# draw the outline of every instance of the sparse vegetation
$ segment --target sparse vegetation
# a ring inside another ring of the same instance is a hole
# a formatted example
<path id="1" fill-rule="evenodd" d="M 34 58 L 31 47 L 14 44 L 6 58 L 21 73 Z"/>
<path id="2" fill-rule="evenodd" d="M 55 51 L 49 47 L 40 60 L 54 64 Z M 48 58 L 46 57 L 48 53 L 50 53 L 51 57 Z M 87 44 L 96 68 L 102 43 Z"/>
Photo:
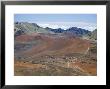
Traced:
<path id="1" fill-rule="evenodd" d="M 15 42 L 14 46 L 15 52 L 14 56 L 15 60 L 14 69 L 15 76 L 88 76 L 92 75 L 93 76 L 98 74 L 96 74 L 97 68 L 97 50 L 96 35 L 96 31 L 95 31 L 90 34 L 90 33 L 91 32 L 80 29 L 80 36 L 79 35 L 69 34 L 62 33 L 62 31 L 56 33 L 50 32 L 50 29 L 52 28 L 43 28 L 37 25 L 38 24 L 23 22 L 20 23 L 16 21 L 14 29 L 15 31 Z M 85 37 L 85 33 L 87 35 L 89 32 L 89 39 L 83 39 L 83 37 L 81 35 L 82 33 Z M 59 28 L 58 32 L 60 30 Z M 72 30 L 74 33 L 73 29 Z"/>

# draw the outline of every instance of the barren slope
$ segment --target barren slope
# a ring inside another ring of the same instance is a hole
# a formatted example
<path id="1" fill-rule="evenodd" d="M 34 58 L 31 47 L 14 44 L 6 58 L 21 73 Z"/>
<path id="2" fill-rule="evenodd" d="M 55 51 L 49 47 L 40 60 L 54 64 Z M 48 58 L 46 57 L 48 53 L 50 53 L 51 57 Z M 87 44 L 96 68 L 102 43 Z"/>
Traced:
<path id="1" fill-rule="evenodd" d="M 96 56 L 93 58 L 93 53 L 90 54 L 90 49 L 95 45 L 90 43 L 90 41 L 75 37 L 70 37 L 54 36 L 41 34 L 37 34 L 25 35 L 26 34 L 18 36 L 14 39 L 16 40 L 15 43 L 15 75 L 37 75 L 48 75 L 61 76 L 65 75 L 67 76 L 72 75 L 70 76 L 75 75 L 79 76 L 81 75 L 85 76 L 86 75 L 96 75 L 96 69 L 97 71 L 96 64 L 96 60 L 92 60 L 97 58 L 96 57 Z"/>

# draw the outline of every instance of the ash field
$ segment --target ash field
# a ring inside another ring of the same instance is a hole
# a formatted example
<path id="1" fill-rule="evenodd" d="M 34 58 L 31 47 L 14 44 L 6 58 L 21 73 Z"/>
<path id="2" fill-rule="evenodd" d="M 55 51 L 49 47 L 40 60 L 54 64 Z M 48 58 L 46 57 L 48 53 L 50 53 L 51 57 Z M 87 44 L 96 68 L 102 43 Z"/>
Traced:
<path id="1" fill-rule="evenodd" d="M 96 76 L 97 74 L 97 29 L 92 30 L 94 31 L 89 31 L 81 28 L 73 27 L 69 28 L 65 30 L 61 28 L 56 29 L 50 28 L 48 27 L 44 28 L 40 26 L 35 23 L 21 22 L 15 22 L 14 25 L 14 75 L 17 76 Z"/>

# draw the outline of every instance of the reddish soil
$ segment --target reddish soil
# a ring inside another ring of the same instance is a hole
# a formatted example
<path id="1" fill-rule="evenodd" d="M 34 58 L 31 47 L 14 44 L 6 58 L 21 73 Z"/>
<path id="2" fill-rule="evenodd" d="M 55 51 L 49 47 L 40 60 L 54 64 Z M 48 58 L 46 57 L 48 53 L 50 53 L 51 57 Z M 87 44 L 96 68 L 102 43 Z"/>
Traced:
<path id="1" fill-rule="evenodd" d="M 41 42 L 41 44 L 40 45 L 36 45 L 30 49 L 22 52 L 22 56 L 23 55 L 30 58 L 27 59 L 37 59 L 35 60 L 39 59 L 40 56 L 49 55 L 55 55 L 56 57 L 58 56 L 74 53 L 85 54 L 86 50 L 92 46 L 89 41 L 78 38 L 53 38 L 51 37 L 38 34 L 34 34 L 32 35 L 23 35 L 16 37 L 16 39 L 14 40 L 21 42 L 27 42 L 40 40 Z M 92 62 L 88 63 L 82 63 L 78 61 L 74 63 L 72 63 L 71 62 L 70 67 L 78 66 L 78 67 L 86 73 L 87 73 L 91 75 L 97 75 L 97 64 L 95 63 L 90 63 Z M 15 71 L 21 68 L 23 68 L 36 69 L 36 70 L 44 66 L 41 64 L 33 64 L 29 62 L 17 61 L 15 61 Z M 19 74 L 22 75 L 22 73 Z"/>

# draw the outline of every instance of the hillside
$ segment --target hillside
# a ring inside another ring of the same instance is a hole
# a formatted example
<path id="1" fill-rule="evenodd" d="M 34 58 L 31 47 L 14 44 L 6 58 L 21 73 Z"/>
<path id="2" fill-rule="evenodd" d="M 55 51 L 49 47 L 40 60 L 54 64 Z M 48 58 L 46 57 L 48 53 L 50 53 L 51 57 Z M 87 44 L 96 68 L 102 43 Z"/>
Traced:
<path id="1" fill-rule="evenodd" d="M 96 47 L 96 43 L 92 43 L 91 40 L 82 39 L 79 34 L 86 34 L 90 31 L 84 31 L 86 30 L 81 31 L 79 31 L 83 29 L 77 30 L 76 31 L 80 33 L 76 34 L 74 34 L 74 33 L 75 30 L 68 29 L 66 32 L 62 32 L 65 30 L 61 29 L 57 30 L 57 31 L 50 28 L 43 28 L 37 25 L 38 24 L 24 23 L 23 24 L 15 25 L 15 38 L 14 50 L 15 51 L 14 58 L 15 58 L 14 65 L 15 66 L 14 69 L 15 76 L 93 76 L 98 74 L 96 74 L 97 68 L 97 55 L 96 57 L 97 52 Z M 20 33 L 22 34 L 17 35 L 16 34 L 19 31 L 24 31 Z M 33 29 L 36 28 L 36 30 Z M 20 29 L 18 30 L 16 30 L 16 29 Z M 70 31 L 72 32 L 67 32 Z"/>
<path id="2" fill-rule="evenodd" d="M 41 27 L 34 23 L 22 22 L 16 22 L 14 25 L 15 36 L 21 35 L 22 34 L 26 34 L 39 33 L 46 33 L 44 34 L 49 33 L 53 33 L 50 31 L 46 30 L 46 29 Z"/>
<path id="3" fill-rule="evenodd" d="M 90 35 L 90 39 L 97 40 L 97 29 L 95 29 Z"/>
<path id="4" fill-rule="evenodd" d="M 93 30 L 92 32 L 85 35 L 83 35 L 83 38 L 88 40 L 95 41 L 96 43 L 97 39 L 97 29 Z"/>

